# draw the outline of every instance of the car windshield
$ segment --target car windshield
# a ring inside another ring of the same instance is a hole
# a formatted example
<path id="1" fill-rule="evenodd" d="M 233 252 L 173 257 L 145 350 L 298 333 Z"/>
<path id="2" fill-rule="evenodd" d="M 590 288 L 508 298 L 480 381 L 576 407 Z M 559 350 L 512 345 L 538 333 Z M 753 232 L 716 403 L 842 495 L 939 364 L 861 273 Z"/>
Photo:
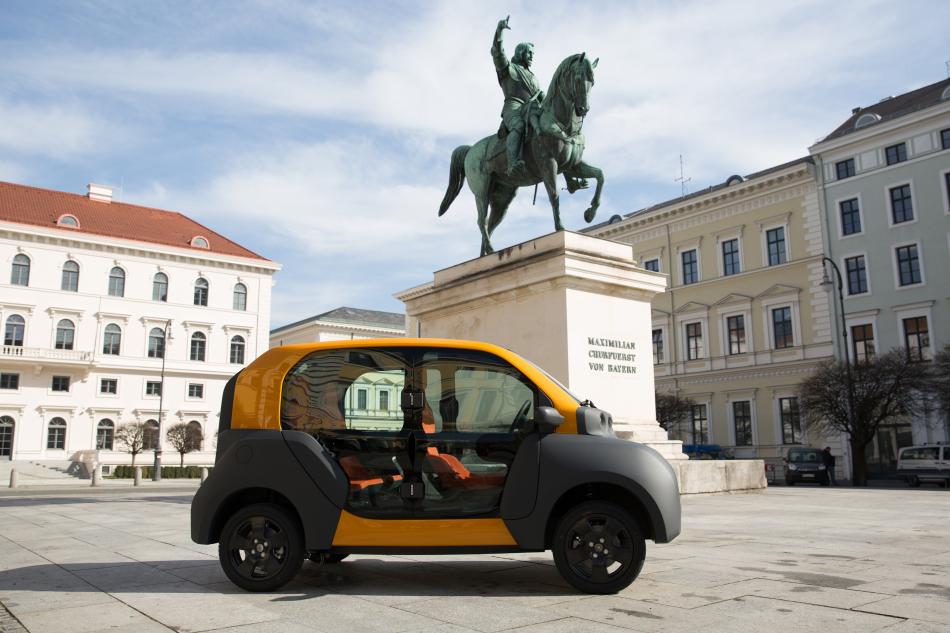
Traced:
<path id="1" fill-rule="evenodd" d="M 788 454 L 788 461 L 796 463 L 817 463 L 822 461 L 820 451 L 815 450 L 811 451 L 793 451 Z"/>
<path id="2" fill-rule="evenodd" d="M 526 359 L 524 359 L 536 369 L 562 389 L 566 393 L 579 404 L 583 401 L 575 395 L 557 379 L 550 374 L 545 370 L 536 364 Z"/>

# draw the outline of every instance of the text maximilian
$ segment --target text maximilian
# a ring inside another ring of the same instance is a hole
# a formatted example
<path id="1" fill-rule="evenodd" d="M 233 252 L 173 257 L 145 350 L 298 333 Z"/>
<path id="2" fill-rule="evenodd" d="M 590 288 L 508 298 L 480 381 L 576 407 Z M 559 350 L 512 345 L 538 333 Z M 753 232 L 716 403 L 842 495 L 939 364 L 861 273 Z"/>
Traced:
<path id="1" fill-rule="evenodd" d="M 625 349 L 635 349 L 636 345 L 635 342 L 611 339 L 588 337 L 588 344 L 592 346 Z"/>

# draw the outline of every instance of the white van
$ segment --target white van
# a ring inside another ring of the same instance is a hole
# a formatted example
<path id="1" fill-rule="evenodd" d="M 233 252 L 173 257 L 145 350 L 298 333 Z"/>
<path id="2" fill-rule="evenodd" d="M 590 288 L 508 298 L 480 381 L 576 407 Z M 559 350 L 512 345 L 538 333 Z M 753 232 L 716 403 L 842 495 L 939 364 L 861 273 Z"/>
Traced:
<path id="1" fill-rule="evenodd" d="M 898 474 L 911 486 L 919 486 L 923 483 L 935 483 L 946 487 L 950 485 L 950 445 L 925 445 L 907 447 L 900 449 L 898 457 Z"/>

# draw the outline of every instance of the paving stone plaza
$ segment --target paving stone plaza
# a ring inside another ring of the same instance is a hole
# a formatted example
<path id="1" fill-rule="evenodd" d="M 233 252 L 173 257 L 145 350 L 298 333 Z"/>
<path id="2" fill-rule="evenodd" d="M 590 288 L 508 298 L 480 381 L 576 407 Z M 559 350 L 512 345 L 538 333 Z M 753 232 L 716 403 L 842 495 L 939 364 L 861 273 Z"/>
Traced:
<path id="1" fill-rule="evenodd" d="M 579 595 L 561 580 L 548 554 L 462 556 L 353 556 L 337 565 L 306 564 L 295 582 L 272 594 L 248 594 L 228 583 L 218 565 L 215 548 L 190 542 L 188 514 L 192 490 L 186 487 L 133 491 L 114 488 L 22 491 L 0 497 L 0 604 L 0 632 L 180 631 L 397 633 L 532 632 L 841 631 L 903 633 L 950 632 L 950 493 L 940 489 L 771 488 L 760 493 L 684 496 L 684 532 L 672 545 L 650 546 L 644 571 L 634 584 L 616 596 Z"/>

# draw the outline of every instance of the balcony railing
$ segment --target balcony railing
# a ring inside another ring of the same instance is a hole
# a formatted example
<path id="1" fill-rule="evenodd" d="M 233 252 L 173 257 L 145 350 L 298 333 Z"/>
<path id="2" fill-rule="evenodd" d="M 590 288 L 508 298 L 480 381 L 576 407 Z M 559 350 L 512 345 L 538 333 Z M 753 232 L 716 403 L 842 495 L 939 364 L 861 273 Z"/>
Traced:
<path id="1" fill-rule="evenodd" d="M 60 361 L 91 362 L 94 354 L 90 351 L 68 350 L 45 348 L 38 348 L 9 345 L 5 345 L 0 348 L 0 357 L 8 359 L 38 360 L 45 361 Z"/>

